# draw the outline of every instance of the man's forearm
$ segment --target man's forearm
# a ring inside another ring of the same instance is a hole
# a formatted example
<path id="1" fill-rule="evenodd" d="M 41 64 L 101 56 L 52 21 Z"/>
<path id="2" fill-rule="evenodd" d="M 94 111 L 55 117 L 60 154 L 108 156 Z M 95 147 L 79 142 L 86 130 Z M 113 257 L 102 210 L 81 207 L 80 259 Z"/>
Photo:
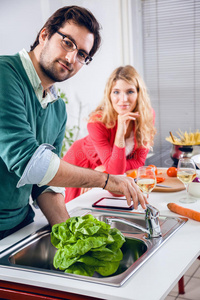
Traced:
<path id="1" fill-rule="evenodd" d="M 55 176 L 48 184 L 49 185 L 61 187 L 91 187 L 103 187 L 107 177 L 107 175 L 90 169 L 78 167 L 74 165 L 68 163 L 61 159 L 60 164 L 58 171 Z"/>
<path id="2" fill-rule="evenodd" d="M 61 159 L 60 165 L 58 171 L 52 180 L 47 185 L 62 187 L 77 187 L 90 188 L 97 187 L 104 188 L 112 193 L 125 195 L 128 204 L 130 205 L 133 199 L 135 209 L 137 208 L 139 201 L 144 209 L 147 202 L 145 197 L 140 190 L 138 186 L 137 186 L 132 178 L 124 176 L 110 175 L 109 179 L 107 182 L 108 174 L 85 168 L 78 167 L 70 164 L 62 160 Z"/>
<path id="3" fill-rule="evenodd" d="M 50 225 L 52 226 L 55 224 L 61 223 L 66 221 L 69 217 L 69 215 L 66 208 L 64 199 L 63 195 L 59 193 L 48 192 L 41 194 L 37 199 L 37 203 L 43 213 L 47 219 Z"/>

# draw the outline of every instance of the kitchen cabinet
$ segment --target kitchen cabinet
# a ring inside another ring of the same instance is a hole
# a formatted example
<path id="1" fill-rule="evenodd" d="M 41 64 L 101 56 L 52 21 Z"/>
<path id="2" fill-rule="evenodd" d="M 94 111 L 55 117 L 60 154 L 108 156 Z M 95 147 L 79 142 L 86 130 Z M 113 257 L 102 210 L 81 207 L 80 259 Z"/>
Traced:
<path id="1" fill-rule="evenodd" d="M 97 299 L 92 297 L 81 295 L 77 295 L 72 293 L 59 291 L 38 287 L 31 286 L 23 284 L 20 284 L 11 282 L 1 281 L 0 279 L 0 295 L 1 299 L 14 300 L 28 300 L 26 299 L 35 300 L 48 300 L 52 299 L 57 300 L 67 300 L 65 299 L 72 300 L 94 300 Z"/>

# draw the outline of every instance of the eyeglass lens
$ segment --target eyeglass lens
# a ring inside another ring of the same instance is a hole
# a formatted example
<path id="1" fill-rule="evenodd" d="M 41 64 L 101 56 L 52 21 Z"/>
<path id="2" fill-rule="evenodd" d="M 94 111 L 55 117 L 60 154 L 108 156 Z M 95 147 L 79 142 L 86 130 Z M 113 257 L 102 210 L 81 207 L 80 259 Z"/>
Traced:
<path id="1" fill-rule="evenodd" d="M 71 52 L 76 50 L 77 48 L 77 47 L 69 38 L 65 37 L 64 37 L 61 42 L 62 42 L 62 47 L 67 51 Z M 77 55 L 77 59 L 80 63 L 85 64 L 89 63 L 90 60 L 88 56 L 84 51 L 80 50 L 78 50 Z"/>

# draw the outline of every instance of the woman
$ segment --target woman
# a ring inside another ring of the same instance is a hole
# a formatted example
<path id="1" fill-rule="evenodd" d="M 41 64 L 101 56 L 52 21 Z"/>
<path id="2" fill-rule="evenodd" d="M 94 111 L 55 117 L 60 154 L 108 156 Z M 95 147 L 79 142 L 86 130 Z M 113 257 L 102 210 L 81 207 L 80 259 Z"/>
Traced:
<path id="1" fill-rule="evenodd" d="M 90 115 L 87 127 L 89 135 L 82 139 L 78 140 L 74 143 L 66 154 L 63 159 L 72 164 L 83 167 L 95 169 L 113 174 L 123 174 L 128 170 L 137 168 L 144 165 L 149 149 L 153 144 L 154 135 L 156 131 L 154 125 L 155 114 L 151 106 L 150 100 L 144 83 L 142 79 L 135 69 L 131 65 L 115 69 L 108 80 L 104 92 L 104 96 L 102 101 L 95 111 Z M 79 188 L 66 188 L 66 196 L 65 201 L 68 202 L 86 191 Z"/>

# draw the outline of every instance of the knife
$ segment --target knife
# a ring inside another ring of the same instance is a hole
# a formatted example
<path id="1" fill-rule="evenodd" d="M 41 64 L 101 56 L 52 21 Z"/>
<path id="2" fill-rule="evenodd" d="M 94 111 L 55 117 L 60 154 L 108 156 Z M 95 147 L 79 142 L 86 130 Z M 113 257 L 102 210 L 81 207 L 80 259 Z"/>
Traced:
<path id="1" fill-rule="evenodd" d="M 160 184 L 156 184 L 156 187 L 171 188 L 173 187 L 165 185 Z"/>

